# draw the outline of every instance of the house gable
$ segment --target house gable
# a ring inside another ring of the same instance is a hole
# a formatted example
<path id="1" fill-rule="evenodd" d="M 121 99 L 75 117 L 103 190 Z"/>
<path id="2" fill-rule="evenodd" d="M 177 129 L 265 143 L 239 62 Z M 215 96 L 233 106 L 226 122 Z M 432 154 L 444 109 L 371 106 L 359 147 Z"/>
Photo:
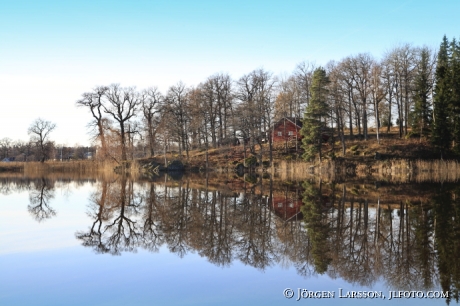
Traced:
<path id="1" fill-rule="evenodd" d="M 299 119 L 290 118 L 286 117 L 281 119 L 274 125 L 272 133 L 273 142 L 282 141 L 286 141 L 292 139 L 301 139 L 300 131 L 302 124 Z"/>

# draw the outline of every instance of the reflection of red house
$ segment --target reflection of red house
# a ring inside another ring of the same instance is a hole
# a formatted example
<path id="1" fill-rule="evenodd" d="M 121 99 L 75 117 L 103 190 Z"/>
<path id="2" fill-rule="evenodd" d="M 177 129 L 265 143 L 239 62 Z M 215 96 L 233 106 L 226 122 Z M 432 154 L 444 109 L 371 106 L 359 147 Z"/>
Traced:
<path id="1" fill-rule="evenodd" d="M 300 210 L 302 205 L 302 200 L 298 199 L 288 198 L 281 196 L 274 196 L 271 205 L 271 207 L 276 215 L 282 219 L 286 221 L 295 220 L 302 220 L 302 215 Z"/>
<path id="2" fill-rule="evenodd" d="M 289 117 L 285 117 L 276 122 L 273 128 L 272 135 L 273 142 L 287 141 L 289 140 L 296 139 L 300 140 L 301 138 L 300 134 L 300 130 L 302 126 L 302 121 L 298 118 Z"/>

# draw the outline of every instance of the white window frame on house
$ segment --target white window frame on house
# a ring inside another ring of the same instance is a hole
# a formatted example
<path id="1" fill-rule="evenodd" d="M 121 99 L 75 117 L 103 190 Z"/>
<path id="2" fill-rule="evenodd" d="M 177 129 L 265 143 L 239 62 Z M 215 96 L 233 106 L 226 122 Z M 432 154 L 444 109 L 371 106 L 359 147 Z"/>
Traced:
<path id="1" fill-rule="evenodd" d="M 294 135 L 293 131 L 288 131 L 288 136 L 293 136 Z"/>
<path id="2" fill-rule="evenodd" d="M 282 136 L 282 132 L 280 131 L 278 131 L 277 134 L 277 136 Z"/>

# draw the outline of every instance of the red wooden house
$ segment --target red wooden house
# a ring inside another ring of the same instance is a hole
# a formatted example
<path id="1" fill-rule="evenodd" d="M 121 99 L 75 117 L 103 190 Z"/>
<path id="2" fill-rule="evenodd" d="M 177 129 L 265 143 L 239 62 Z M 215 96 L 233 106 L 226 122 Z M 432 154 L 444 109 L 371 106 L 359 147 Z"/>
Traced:
<path id="1" fill-rule="evenodd" d="M 284 117 L 274 124 L 272 131 L 272 138 L 274 142 L 288 141 L 294 139 L 299 140 L 301 139 L 300 130 L 302 126 L 302 121 L 298 118 L 288 117 Z"/>

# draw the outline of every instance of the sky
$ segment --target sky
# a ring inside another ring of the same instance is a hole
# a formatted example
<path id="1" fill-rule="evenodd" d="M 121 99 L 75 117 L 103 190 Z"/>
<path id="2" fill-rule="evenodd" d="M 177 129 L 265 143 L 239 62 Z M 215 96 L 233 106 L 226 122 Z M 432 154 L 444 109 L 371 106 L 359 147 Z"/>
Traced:
<path id="1" fill-rule="evenodd" d="M 90 145 L 87 124 L 92 120 L 87 110 L 75 107 L 75 102 L 85 93 L 98 86 L 116 83 L 141 89 L 157 86 L 164 94 L 169 87 L 181 81 L 193 87 L 215 73 L 229 73 L 234 80 L 255 69 L 263 68 L 277 75 L 289 75 L 301 61 L 306 61 L 324 65 L 331 60 L 339 61 L 347 56 L 368 52 L 378 59 L 387 51 L 402 43 L 437 48 L 445 34 L 449 39 L 460 38 L 459 14 L 460 0 L 384 0 L 277 1 L 221 0 L 118 1 L 114 0 L 44 1 L 0 0 L 0 139 L 7 137 L 13 140 L 29 140 L 27 129 L 39 117 L 57 124 L 50 137 L 59 145 Z"/>

